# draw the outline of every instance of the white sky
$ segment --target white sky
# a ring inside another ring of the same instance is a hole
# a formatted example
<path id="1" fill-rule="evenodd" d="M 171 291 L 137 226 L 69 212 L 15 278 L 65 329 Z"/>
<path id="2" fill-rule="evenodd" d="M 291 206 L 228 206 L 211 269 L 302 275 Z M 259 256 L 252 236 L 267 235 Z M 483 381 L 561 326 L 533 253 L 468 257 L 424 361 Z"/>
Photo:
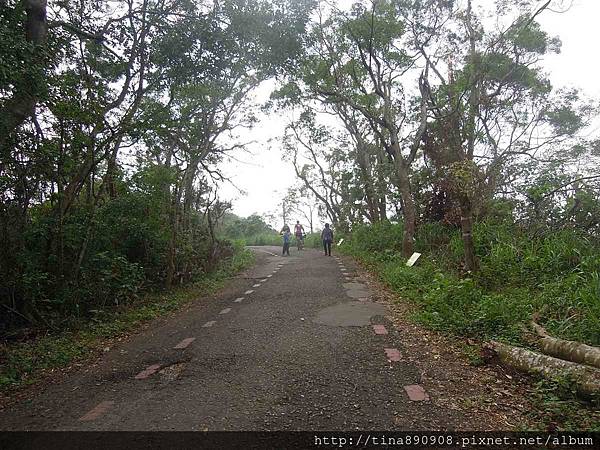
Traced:
<path id="1" fill-rule="evenodd" d="M 247 141 L 253 140 L 258 142 L 249 146 L 250 154 L 238 154 L 237 159 L 242 162 L 232 161 L 222 167 L 238 188 L 242 189 L 246 194 L 240 194 L 234 186 L 226 185 L 221 188 L 220 195 L 223 200 L 233 200 L 233 213 L 242 216 L 247 216 L 253 213 L 264 214 L 273 213 L 284 194 L 296 181 L 291 161 L 282 161 L 283 155 L 277 141 L 278 136 L 282 136 L 286 123 L 286 118 L 280 115 L 262 115 L 259 123 L 248 134 Z M 597 23 L 600 16 L 600 0 L 572 0 L 572 5 L 568 12 L 561 14 L 545 12 L 537 19 L 548 34 L 558 36 L 562 42 L 562 50 L 560 54 L 547 56 L 544 63 L 554 87 L 572 86 L 580 89 L 589 96 L 600 99 L 600 61 L 597 55 L 597 46 L 600 41 L 600 28 Z M 256 101 L 261 102 L 267 100 L 273 85 L 269 82 L 259 88 L 256 93 Z M 562 0 L 562 6 L 569 5 L 571 0 Z"/>

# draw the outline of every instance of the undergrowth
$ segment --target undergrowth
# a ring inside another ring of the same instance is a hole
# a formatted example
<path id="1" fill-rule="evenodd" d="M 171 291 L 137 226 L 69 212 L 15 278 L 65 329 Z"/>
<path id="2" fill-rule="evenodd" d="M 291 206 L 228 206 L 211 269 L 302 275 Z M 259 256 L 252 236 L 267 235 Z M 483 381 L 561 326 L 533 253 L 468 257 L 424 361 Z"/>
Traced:
<path id="1" fill-rule="evenodd" d="M 553 336 L 598 346 L 600 342 L 600 247 L 598 241 L 571 230 L 563 230 L 541 235 L 532 234 L 511 224 L 478 223 L 474 228 L 474 237 L 479 266 L 477 273 L 465 273 L 462 265 L 463 249 L 459 230 L 437 224 L 422 224 L 415 238 L 415 251 L 423 254 L 414 267 L 407 267 L 401 254 L 402 224 L 381 223 L 376 225 L 356 227 L 340 249 L 361 261 L 402 298 L 416 305 L 412 319 L 428 327 L 442 332 L 484 341 L 494 339 L 522 346 L 530 346 L 522 334 L 535 312 L 539 315 L 539 320 Z M 600 416 L 596 402 L 581 402 L 573 392 L 573 384 L 565 380 L 537 380 L 529 397 L 534 407 L 528 414 L 538 429 L 599 430 Z M 464 350 L 470 362 L 475 365 L 483 364 L 478 353 L 473 347 Z"/>
<path id="2" fill-rule="evenodd" d="M 529 397 L 533 407 L 529 410 L 528 415 L 531 421 L 537 424 L 541 430 L 550 431 L 560 430 L 577 431 L 584 430 L 590 432 L 600 432 L 600 412 L 598 400 L 587 402 L 580 401 L 575 392 L 574 386 L 571 380 L 552 379 L 552 380 L 539 377 L 535 377 L 533 390 Z"/>
<path id="3" fill-rule="evenodd" d="M 0 392 L 7 392 L 23 385 L 34 383 L 49 370 L 65 367 L 99 351 L 104 340 L 122 335 L 143 323 L 176 310 L 193 299 L 213 293 L 221 287 L 226 279 L 250 265 L 254 258 L 252 252 L 242 249 L 238 244 L 232 257 L 225 260 L 212 272 L 187 285 L 167 291 L 149 293 L 120 309 L 99 314 L 88 320 L 75 323 L 67 330 L 56 333 L 51 333 L 21 342 L 5 343 L 0 346 Z"/>
<path id="4" fill-rule="evenodd" d="M 480 223 L 474 227 L 474 237 L 480 270 L 472 274 L 462 272 L 462 243 L 459 230 L 435 224 L 426 224 L 420 227 L 416 237 L 415 250 L 423 254 L 414 267 L 406 267 L 405 260 L 400 253 L 402 225 L 385 223 L 367 227 L 357 227 L 341 247 L 375 270 L 381 279 L 404 298 L 421 306 L 415 318 L 434 329 L 482 339 L 496 339 L 518 344 L 525 344 L 522 338 L 522 327 L 530 321 L 534 313 L 539 313 L 539 319 L 552 335 L 593 345 L 600 345 L 600 245 L 595 241 L 572 230 L 564 230 L 545 235 L 533 236 L 513 225 Z"/>

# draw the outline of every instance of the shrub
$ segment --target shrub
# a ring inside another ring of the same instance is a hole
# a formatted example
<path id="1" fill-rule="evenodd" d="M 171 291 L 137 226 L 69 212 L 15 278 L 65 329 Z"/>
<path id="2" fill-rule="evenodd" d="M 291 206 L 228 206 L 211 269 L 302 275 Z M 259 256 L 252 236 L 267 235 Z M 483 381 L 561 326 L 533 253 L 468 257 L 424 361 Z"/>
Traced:
<path id="1" fill-rule="evenodd" d="M 403 297 L 418 304 L 420 308 L 415 318 L 433 328 L 466 336 L 473 336 L 485 339 L 501 339 L 524 344 L 521 340 L 521 325 L 528 323 L 534 312 L 541 312 L 541 320 L 550 332 L 558 337 L 578 340 L 594 345 L 600 345 L 600 260 L 598 245 L 586 236 L 571 230 L 564 230 L 546 235 L 536 235 L 513 224 L 482 222 L 474 226 L 474 238 L 480 270 L 466 279 L 461 272 L 462 242 L 459 230 L 436 223 L 421 225 L 415 237 L 415 249 L 424 254 L 413 268 L 406 267 L 400 253 L 402 226 L 388 223 L 356 227 L 343 250 L 357 257 L 377 272 L 384 282 Z"/>

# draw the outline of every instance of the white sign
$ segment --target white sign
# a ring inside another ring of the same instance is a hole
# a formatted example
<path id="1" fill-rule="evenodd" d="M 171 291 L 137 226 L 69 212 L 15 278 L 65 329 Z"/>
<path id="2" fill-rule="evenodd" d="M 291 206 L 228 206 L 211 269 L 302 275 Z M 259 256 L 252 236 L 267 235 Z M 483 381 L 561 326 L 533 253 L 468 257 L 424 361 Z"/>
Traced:
<path id="1" fill-rule="evenodd" d="M 344 242 L 344 238 L 341 238 L 338 243 L 337 245 L 339 246 L 340 245 Z"/>
<path id="2" fill-rule="evenodd" d="M 421 254 L 416 252 L 412 254 L 412 255 L 408 260 L 406 264 L 406 266 L 411 267 L 413 266 L 421 255 Z"/>

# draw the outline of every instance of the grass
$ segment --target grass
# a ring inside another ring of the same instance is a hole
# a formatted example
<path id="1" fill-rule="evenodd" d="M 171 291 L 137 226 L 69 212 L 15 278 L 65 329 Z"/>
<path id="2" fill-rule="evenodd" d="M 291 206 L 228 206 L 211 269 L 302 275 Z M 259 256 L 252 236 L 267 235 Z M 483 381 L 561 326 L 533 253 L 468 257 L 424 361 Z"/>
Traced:
<path id="1" fill-rule="evenodd" d="M 510 223 L 478 223 L 473 230 L 480 270 L 475 273 L 464 273 L 461 264 L 463 253 L 459 230 L 436 224 L 421 224 L 415 239 L 415 250 L 423 254 L 415 267 L 406 267 L 405 260 L 400 254 L 402 238 L 402 224 L 383 223 L 370 226 L 358 226 L 339 249 L 358 259 L 398 295 L 398 301 L 408 301 L 416 306 L 411 320 L 442 333 L 484 341 L 493 339 L 527 347 L 531 346 L 522 333 L 534 313 L 538 313 L 542 323 L 552 336 L 579 341 L 592 345 L 600 345 L 600 246 L 596 240 L 572 230 L 561 230 L 543 235 L 534 235 Z M 582 402 L 573 394 L 573 384 L 566 380 L 537 380 L 531 393 L 532 408 L 531 417 L 540 429 L 556 427 L 563 430 L 598 430 L 600 416 L 595 402 Z M 476 349 L 466 345 L 464 352 L 472 365 L 483 364 Z"/>
<path id="2" fill-rule="evenodd" d="M 282 245 L 282 238 L 279 234 L 275 233 L 265 233 L 261 234 L 252 236 L 247 236 L 241 240 L 246 244 L 244 245 L 253 246 L 273 245 L 277 246 Z"/>
<path id="3" fill-rule="evenodd" d="M 405 299 L 419 305 L 419 312 L 415 317 L 418 321 L 436 330 L 473 338 L 499 340 L 520 345 L 527 345 L 522 334 L 522 326 L 527 324 L 534 313 L 538 313 L 542 323 L 553 336 L 600 346 L 600 247 L 594 240 L 570 230 L 564 230 L 544 236 L 529 236 L 526 231 L 510 225 L 481 223 L 475 227 L 474 236 L 480 268 L 476 274 L 466 274 L 461 271 L 462 243 L 458 230 L 431 224 L 423 224 L 416 237 L 415 250 L 423 254 L 416 266 L 406 267 L 399 248 L 402 232 L 402 225 L 382 224 L 356 229 L 341 248 L 361 261 L 379 275 L 380 279 Z"/>
<path id="4" fill-rule="evenodd" d="M 534 388 L 529 397 L 533 407 L 528 414 L 531 421 L 539 426 L 539 430 L 554 430 L 600 432 L 600 411 L 595 403 L 583 403 L 576 397 L 572 383 L 568 380 L 550 380 L 534 376 L 533 380 Z"/>
<path id="5" fill-rule="evenodd" d="M 249 250 L 238 249 L 232 257 L 222 263 L 218 269 L 199 280 L 186 286 L 175 288 L 169 291 L 149 293 L 118 311 L 99 315 L 88 321 L 79 323 L 64 331 L 39 337 L 29 341 L 7 344 L 0 346 L 0 392 L 9 393 L 20 387 L 37 382 L 50 370 L 64 368 L 74 363 L 83 361 L 101 350 L 106 340 L 122 336 L 151 320 L 177 310 L 183 305 L 191 302 L 198 298 L 215 292 L 222 287 L 225 281 L 233 275 L 251 264 L 254 258 Z"/>

